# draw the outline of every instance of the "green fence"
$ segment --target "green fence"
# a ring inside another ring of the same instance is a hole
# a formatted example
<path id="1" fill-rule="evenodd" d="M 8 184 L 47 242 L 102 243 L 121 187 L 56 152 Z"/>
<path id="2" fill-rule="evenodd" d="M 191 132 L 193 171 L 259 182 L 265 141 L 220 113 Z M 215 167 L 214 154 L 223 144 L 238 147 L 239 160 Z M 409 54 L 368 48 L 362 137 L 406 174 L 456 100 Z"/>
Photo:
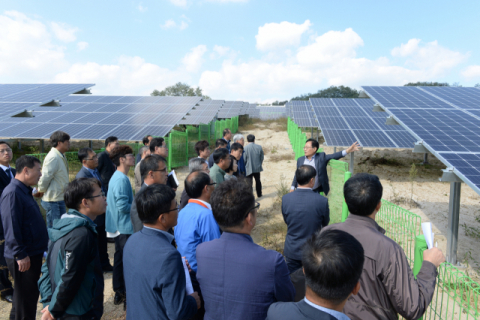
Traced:
<path id="1" fill-rule="evenodd" d="M 337 160 L 330 160 L 328 164 L 327 169 L 329 180 L 330 191 L 328 195 L 328 200 L 330 215 L 330 224 L 342 222 L 343 221 L 342 217 L 348 216 L 348 210 L 344 201 L 343 188 L 345 181 L 350 178 L 351 174 L 348 170 L 348 163 Z"/>
<path id="2" fill-rule="evenodd" d="M 210 125 L 206 124 L 208 125 L 199 125 L 198 130 L 198 141 L 205 140 L 212 146 L 210 134 Z"/>
<path id="3" fill-rule="evenodd" d="M 183 132 L 172 130 L 169 135 L 168 148 L 169 149 L 168 156 L 168 169 L 176 167 L 184 166 L 188 165 L 188 132 Z"/>
<path id="4" fill-rule="evenodd" d="M 199 128 L 197 127 L 187 125 L 186 128 L 187 128 L 186 133 L 187 131 L 188 143 L 188 158 L 194 157 L 197 156 L 194 145 L 199 141 Z"/>

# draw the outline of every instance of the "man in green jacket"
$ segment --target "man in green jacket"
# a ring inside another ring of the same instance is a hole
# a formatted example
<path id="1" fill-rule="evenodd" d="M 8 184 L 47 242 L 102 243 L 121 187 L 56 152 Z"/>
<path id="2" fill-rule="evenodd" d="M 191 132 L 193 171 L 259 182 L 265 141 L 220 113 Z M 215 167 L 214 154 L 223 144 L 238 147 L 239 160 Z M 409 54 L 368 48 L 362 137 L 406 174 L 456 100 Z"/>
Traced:
<path id="1" fill-rule="evenodd" d="M 97 233 L 93 222 L 96 217 L 104 213 L 106 209 L 106 200 L 99 181 L 93 178 L 80 178 L 69 183 L 65 191 L 64 199 L 69 211 L 54 223 L 53 227 L 48 230 L 49 236 L 51 241 L 46 261 L 41 268 L 43 274 L 38 283 L 44 307 L 42 319 L 100 319 L 103 312 L 103 275 L 100 264 L 97 243 Z"/>
<path id="2" fill-rule="evenodd" d="M 231 159 L 229 155 L 229 151 L 225 148 L 221 148 L 214 151 L 213 155 L 214 163 L 210 170 L 210 176 L 215 184 L 219 184 L 226 180 L 224 178 L 225 174 L 225 170 L 230 166 Z"/>

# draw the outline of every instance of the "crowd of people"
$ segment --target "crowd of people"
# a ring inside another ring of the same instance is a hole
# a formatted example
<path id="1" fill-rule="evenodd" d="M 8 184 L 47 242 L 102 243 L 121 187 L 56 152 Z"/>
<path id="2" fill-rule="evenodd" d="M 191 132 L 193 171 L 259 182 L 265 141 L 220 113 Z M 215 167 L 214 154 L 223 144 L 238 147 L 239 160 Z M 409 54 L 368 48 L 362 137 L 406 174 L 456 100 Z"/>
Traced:
<path id="1" fill-rule="evenodd" d="M 319 143 L 309 138 L 304 148 L 305 156 L 298 159 L 291 190 L 282 199 L 282 214 L 287 227 L 284 255 L 255 244 L 251 236 L 256 224 L 262 190 L 260 174 L 263 170 L 264 152 L 251 133 L 245 138 L 240 133 L 232 137 L 230 129 L 224 129 L 223 138 L 215 140 L 215 150 L 211 153 L 208 141 L 198 141 L 195 146 L 198 157 L 189 160 L 189 172 L 178 204 L 176 198 L 177 186 L 169 182 L 166 157 L 169 151 L 163 138 L 145 137 L 136 162 L 132 148 L 118 143 L 116 136 L 105 139 L 105 151 L 97 155 L 91 148 L 83 148 L 77 153 L 82 166 L 75 179 L 69 183 L 69 168 L 65 154 L 70 148 L 70 136 L 58 130 L 50 138 L 52 147 L 43 164 L 33 156 L 21 155 L 11 169 L 12 149 L 6 141 L 0 141 L 0 207 L 2 240 L 0 264 L 8 266 L 0 271 L 1 298 L 12 303 L 10 319 L 35 319 L 39 294 L 43 305 L 42 319 L 100 319 L 103 314 L 104 292 L 103 272 L 112 272 L 113 303 L 125 308 L 127 319 L 371 319 L 397 319 L 399 314 L 407 319 L 416 319 L 422 316 L 433 297 L 438 266 L 446 259 L 438 248 L 426 249 L 421 269 L 415 279 L 401 247 L 384 235 L 385 231 L 374 220 L 380 208 L 383 189 L 377 176 L 362 173 L 354 175 L 344 184 L 344 195 L 350 214 L 344 223 L 329 225 L 330 218 L 327 195 L 329 190 L 326 168 L 329 159 L 338 159 L 359 149 L 357 142 L 344 151 L 330 155 L 318 151 Z M 115 249 L 112 267 L 107 250 L 107 238 L 114 239 Z M 34 197 L 41 198 L 41 206 L 46 210 L 46 224 Z M 128 176 L 132 168 L 134 172 L 134 189 Z M 8 271 L 14 280 L 13 288 L 8 279 Z"/>

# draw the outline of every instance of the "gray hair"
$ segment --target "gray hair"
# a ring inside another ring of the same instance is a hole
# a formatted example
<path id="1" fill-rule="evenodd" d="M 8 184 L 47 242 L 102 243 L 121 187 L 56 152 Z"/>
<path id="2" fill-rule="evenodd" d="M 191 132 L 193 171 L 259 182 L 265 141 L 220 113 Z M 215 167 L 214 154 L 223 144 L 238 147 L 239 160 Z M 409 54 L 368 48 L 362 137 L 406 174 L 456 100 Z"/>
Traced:
<path id="1" fill-rule="evenodd" d="M 149 151 L 149 146 L 142 146 L 139 150 L 138 154 L 139 153 L 141 155 L 143 155 L 148 149 Z"/>
<path id="2" fill-rule="evenodd" d="M 244 136 L 242 134 L 238 134 L 238 133 L 234 135 L 233 140 L 234 143 L 240 140 L 244 139 Z"/>
<path id="3" fill-rule="evenodd" d="M 203 171 L 203 163 L 207 162 L 202 158 L 200 158 L 196 157 L 198 158 L 193 158 L 189 160 L 189 169 L 190 173 L 198 171 Z"/>

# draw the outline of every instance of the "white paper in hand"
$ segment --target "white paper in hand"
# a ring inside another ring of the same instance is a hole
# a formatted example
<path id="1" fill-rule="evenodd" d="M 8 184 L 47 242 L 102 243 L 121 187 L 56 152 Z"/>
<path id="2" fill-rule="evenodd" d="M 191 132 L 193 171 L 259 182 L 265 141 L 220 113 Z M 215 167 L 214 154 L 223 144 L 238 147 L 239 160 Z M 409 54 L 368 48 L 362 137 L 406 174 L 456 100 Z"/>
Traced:
<path id="1" fill-rule="evenodd" d="M 434 248 L 433 247 L 433 239 L 432 226 L 431 222 L 425 222 L 423 223 L 422 224 L 422 229 L 425 239 L 426 240 L 428 249 Z"/>
<path id="2" fill-rule="evenodd" d="M 184 268 L 186 281 L 186 291 L 188 295 L 192 294 L 194 292 L 191 280 L 186 262 L 184 257 L 182 257 L 182 260 Z"/>

